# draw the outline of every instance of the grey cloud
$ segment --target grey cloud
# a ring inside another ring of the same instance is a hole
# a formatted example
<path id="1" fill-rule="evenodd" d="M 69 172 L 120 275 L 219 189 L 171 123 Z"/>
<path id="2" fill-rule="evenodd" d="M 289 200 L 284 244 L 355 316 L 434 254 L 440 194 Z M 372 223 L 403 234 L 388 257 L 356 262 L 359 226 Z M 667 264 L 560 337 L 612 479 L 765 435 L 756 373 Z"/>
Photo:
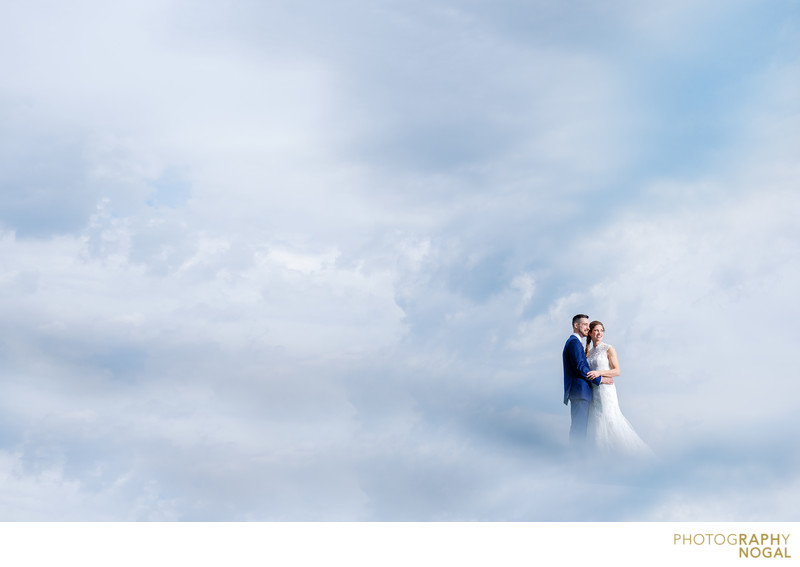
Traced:
<path id="1" fill-rule="evenodd" d="M 90 182 L 83 157 L 84 145 L 82 140 L 62 131 L 40 133 L 41 137 L 32 137 L 23 128 L 22 124 L 5 126 L 0 145 L 4 148 L 0 172 L 0 220 L 6 229 L 14 230 L 21 237 L 44 237 L 75 231 L 84 227 L 93 211 L 98 197 L 98 191 Z"/>
<path id="2" fill-rule="evenodd" d="M 48 96 L 31 74 L 17 85 L 52 115 L 32 125 L 18 120 L 3 143 L 18 150 L 6 176 L 11 184 L 67 188 L 69 192 L 9 198 L 1 212 L 0 329 L 0 495 L 6 519 L 263 520 L 791 520 L 797 455 L 789 435 L 797 408 L 791 390 L 792 338 L 783 331 L 797 286 L 794 180 L 787 127 L 797 102 L 759 97 L 731 145 L 717 148 L 731 163 L 709 164 L 697 179 L 661 178 L 627 151 L 649 140 L 637 124 L 643 75 L 623 76 L 603 33 L 625 28 L 615 41 L 652 50 L 681 47 L 631 40 L 658 16 L 680 22 L 687 3 L 644 14 L 625 2 L 603 14 L 597 35 L 583 33 L 591 17 L 564 22 L 566 8 L 552 4 L 349 3 L 296 3 L 163 5 L 147 23 L 120 13 L 111 26 L 126 60 L 153 71 L 154 83 L 140 84 L 121 67 L 112 75 L 95 76 L 79 63 L 69 68 L 86 80 Z M 627 416 L 660 457 L 655 463 L 619 463 L 572 458 L 567 451 L 568 410 L 561 403 L 559 355 L 573 314 L 580 310 L 603 320 L 621 358 L 620 399 Z M 793 75 L 778 64 L 767 75 L 771 92 Z M 91 33 L 82 48 L 63 54 L 95 53 L 104 43 Z M 580 473 L 590 465 L 600 472 L 590 483 Z"/>

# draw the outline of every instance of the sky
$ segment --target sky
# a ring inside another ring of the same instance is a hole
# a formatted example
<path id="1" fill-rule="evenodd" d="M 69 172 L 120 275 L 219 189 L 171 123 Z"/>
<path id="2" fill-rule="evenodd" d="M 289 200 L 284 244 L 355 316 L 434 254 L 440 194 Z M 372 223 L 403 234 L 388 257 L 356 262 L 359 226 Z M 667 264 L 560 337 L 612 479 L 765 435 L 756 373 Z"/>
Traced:
<path id="1" fill-rule="evenodd" d="M 795 0 L 557 1 L 342 0 L 337 2 L 158 0 L 119 2 L 34 0 L 0 5 L 0 520 L 185 521 L 796 521 L 800 502 L 800 416 L 796 382 L 800 232 L 795 221 L 800 205 L 800 7 Z M 561 352 L 575 313 L 601 320 L 623 370 L 616 383 L 622 411 L 658 457 L 647 463 L 585 459 L 568 451 L 569 409 L 562 404 Z"/>

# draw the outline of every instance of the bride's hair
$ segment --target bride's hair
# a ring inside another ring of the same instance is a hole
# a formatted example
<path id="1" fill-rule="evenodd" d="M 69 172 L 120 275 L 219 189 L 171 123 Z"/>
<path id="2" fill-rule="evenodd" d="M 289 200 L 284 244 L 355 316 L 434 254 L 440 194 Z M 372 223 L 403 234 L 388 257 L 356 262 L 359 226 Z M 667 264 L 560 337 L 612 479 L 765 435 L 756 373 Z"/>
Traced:
<path id="1" fill-rule="evenodd" d="M 602 322 L 595 320 L 590 323 L 589 328 L 589 336 L 593 329 L 598 326 L 602 327 L 604 332 L 604 326 Z M 585 351 L 587 356 L 592 343 L 591 336 L 587 337 Z"/>

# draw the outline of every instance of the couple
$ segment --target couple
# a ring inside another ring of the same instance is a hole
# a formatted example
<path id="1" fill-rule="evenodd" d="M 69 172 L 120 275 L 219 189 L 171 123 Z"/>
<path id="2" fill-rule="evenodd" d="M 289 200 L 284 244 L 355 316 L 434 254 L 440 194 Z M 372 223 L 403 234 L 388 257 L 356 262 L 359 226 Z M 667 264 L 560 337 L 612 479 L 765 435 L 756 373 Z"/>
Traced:
<path id="1" fill-rule="evenodd" d="M 570 443 L 581 444 L 587 440 L 600 452 L 618 454 L 651 455 L 651 451 L 636 433 L 620 410 L 613 378 L 621 373 L 615 349 L 602 341 L 604 334 L 604 325 L 598 321 L 590 323 L 587 315 L 579 314 L 572 318 L 573 333 L 567 341 L 562 354 L 564 373 L 564 405 L 569 400 L 571 411 Z"/>

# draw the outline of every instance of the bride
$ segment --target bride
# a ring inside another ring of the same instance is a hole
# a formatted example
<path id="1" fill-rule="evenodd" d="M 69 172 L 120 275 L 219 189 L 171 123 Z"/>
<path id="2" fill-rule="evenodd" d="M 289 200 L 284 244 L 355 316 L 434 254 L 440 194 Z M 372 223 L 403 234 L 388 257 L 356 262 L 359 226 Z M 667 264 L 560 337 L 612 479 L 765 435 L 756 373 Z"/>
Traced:
<path id="1" fill-rule="evenodd" d="M 618 454 L 652 455 L 652 451 L 637 434 L 620 410 L 615 385 L 610 383 L 593 386 L 593 396 L 590 404 L 587 433 L 589 442 L 603 453 Z M 586 355 L 588 364 L 595 376 L 616 377 L 620 375 L 620 367 L 614 347 L 603 342 L 604 326 L 600 321 L 592 321 L 589 327 L 589 338 L 586 345 Z"/>

